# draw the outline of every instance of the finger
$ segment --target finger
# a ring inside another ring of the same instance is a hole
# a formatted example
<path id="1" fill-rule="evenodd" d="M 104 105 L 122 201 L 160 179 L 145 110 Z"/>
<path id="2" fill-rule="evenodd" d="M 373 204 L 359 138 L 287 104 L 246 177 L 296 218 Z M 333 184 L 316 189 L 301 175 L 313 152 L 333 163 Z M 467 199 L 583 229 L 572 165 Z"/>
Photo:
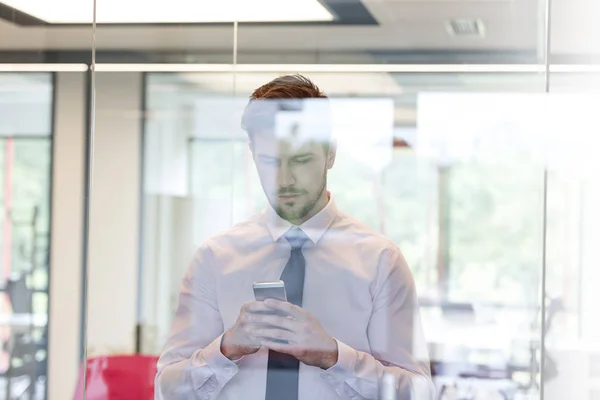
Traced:
<path id="1" fill-rule="evenodd" d="M 273 310 L 283 311 L 287 314 L 299 319 L 302 317 L 305 311 L 300 307 L 288 302 L 285 302 L 274 299 L 267 299 L 262 303 L 267 307 Z"/>
<path id="2" fill-rule="evenodd" d="M 294 356 L 297 354 L 298 346 L 294 343 L 283 343 L 276 341 L 270 340 L 269 338 L 265 338 L 261 340 L 261 345 L 267 349 Z"/>
<path id="3" fill-rule="evenodd" d="M 252 324 L 256 325 L 267 326 L 283 329 L 291 331 L 295 331 L 298 327 L 298 322 L 290 317 L 286 316 L 282 316 L 270 314 L 252 314 L 247 316 L 247 321 Z"/>
<path id="4" fill-rule="evenodd" d="M 253 335 L 261 340 L 261 342 L 264 340 L 271 341 L 275 340 L 282 341 L 292 342 L 295 336 L 294 333 L 284 329 L 272 328 L 268 327 L 256 329 Z"/>
<path id="5" fill-rule="evenodd" d="M 250 301 L 252 302 L 245 303 L 242 308 L 242 312 L 247 313 L 259 313 L 272 312 L 272 309 L 266 306 L 263 301 Z"/>

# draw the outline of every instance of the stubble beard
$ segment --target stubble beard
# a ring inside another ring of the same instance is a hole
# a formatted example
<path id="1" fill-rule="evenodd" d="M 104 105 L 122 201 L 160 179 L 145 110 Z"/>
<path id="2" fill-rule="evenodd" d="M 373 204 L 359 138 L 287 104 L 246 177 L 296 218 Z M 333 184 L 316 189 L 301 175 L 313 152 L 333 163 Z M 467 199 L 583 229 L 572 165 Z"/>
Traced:
<path id="1" fill-rule="evenodd" d="M 318 194 L 313 198 L 309 199 L 307 203 L 299 210 L 295 212 L 294 211 L 288 212 L 278 205 L 274 208 L 277 214 L 283 219 L 287 221 L 294 220 L 301 220 L 305 218 L 314 208 L 317 203 L 320 199 L 327 186 L 327 178 L 325 173 L 323 180 L 323 184 Z"/>

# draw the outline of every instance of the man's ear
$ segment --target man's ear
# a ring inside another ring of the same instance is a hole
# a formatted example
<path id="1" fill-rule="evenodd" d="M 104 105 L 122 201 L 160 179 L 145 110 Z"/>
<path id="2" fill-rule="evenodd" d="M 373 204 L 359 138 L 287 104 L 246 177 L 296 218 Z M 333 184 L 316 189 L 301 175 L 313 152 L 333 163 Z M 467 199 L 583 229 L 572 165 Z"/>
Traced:
<path id="1" fill-rule="evenodd" d="M 326 166 L 327 164 L 327 169 L 331 169 L 333 166 L 335 162 L 337 149 L 336 143 L 332 141 L 328 146 L 327 157 L 327 161 Z"/>

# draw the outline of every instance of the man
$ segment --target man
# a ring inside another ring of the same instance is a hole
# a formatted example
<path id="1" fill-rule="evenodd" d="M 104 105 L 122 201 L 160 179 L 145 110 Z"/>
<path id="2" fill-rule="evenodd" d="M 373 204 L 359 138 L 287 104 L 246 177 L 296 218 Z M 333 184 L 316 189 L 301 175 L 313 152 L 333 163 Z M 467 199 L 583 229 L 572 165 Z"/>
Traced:
<path id="1" fill-rule="evenodd" d="M 414 281 L 402 254 L 392 242 L 337 209 L 333 198 L 327 190 L 327 172 L 335 164 L 336 148 L 330 139 L 328 99 L 308 78 L 297 75 L 280 77 L 255 90 L 245 111 L 242 123 L 250 138 L 250 147 L 262 186 L 270 205 L 265 211 L 205 242 L 198 250 L 184 278 L 171 333 L 158 365 L 156 399 L 242 399 L 246 400 L 378 399 L 382 394 L 382 377 L 394 376 L 398 398 L 418 400 L 433 398 L 433 391 L 421 327 Z M 274 281 L 280 279 L 285 282 L 288 302 L 274 300 L 254 301 L 252 286 L 255 281 Z M 311 113 L 309 109 L 324 111 Z"/>

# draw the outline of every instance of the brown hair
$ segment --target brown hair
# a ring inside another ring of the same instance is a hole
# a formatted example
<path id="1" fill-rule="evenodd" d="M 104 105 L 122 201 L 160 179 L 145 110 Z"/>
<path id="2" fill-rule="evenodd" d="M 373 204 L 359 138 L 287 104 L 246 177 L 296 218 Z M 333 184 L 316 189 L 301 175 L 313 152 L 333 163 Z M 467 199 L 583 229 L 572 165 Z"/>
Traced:
<path id="1" fill-rule="evenodd" d="M 250 140 L 255 132 L 261 130 L 268 130 L 273 128 L 275 115 L 278 111 L 293 110 L 298 110 L 302 108 L 301 102 L 296 101 L 299 99 L 318 98 L 327 99 L 327 97 L 310 79 L 301 75 L 300 74 L 281 76 L 255 89 L 250 98 L 249 102 L 244 111 L 241 124 L 243 129 L 248 133 Z"/>
<path id="2" fill-rule="evenodd" d="M 256 89 L 250 97 L 251 101 L 261 99 L 292 99 L 315 98 L 328 98 L 309 78 L 297 74 L 293 75 L 281 76 L 268 83 L 263 85 Z"/>

